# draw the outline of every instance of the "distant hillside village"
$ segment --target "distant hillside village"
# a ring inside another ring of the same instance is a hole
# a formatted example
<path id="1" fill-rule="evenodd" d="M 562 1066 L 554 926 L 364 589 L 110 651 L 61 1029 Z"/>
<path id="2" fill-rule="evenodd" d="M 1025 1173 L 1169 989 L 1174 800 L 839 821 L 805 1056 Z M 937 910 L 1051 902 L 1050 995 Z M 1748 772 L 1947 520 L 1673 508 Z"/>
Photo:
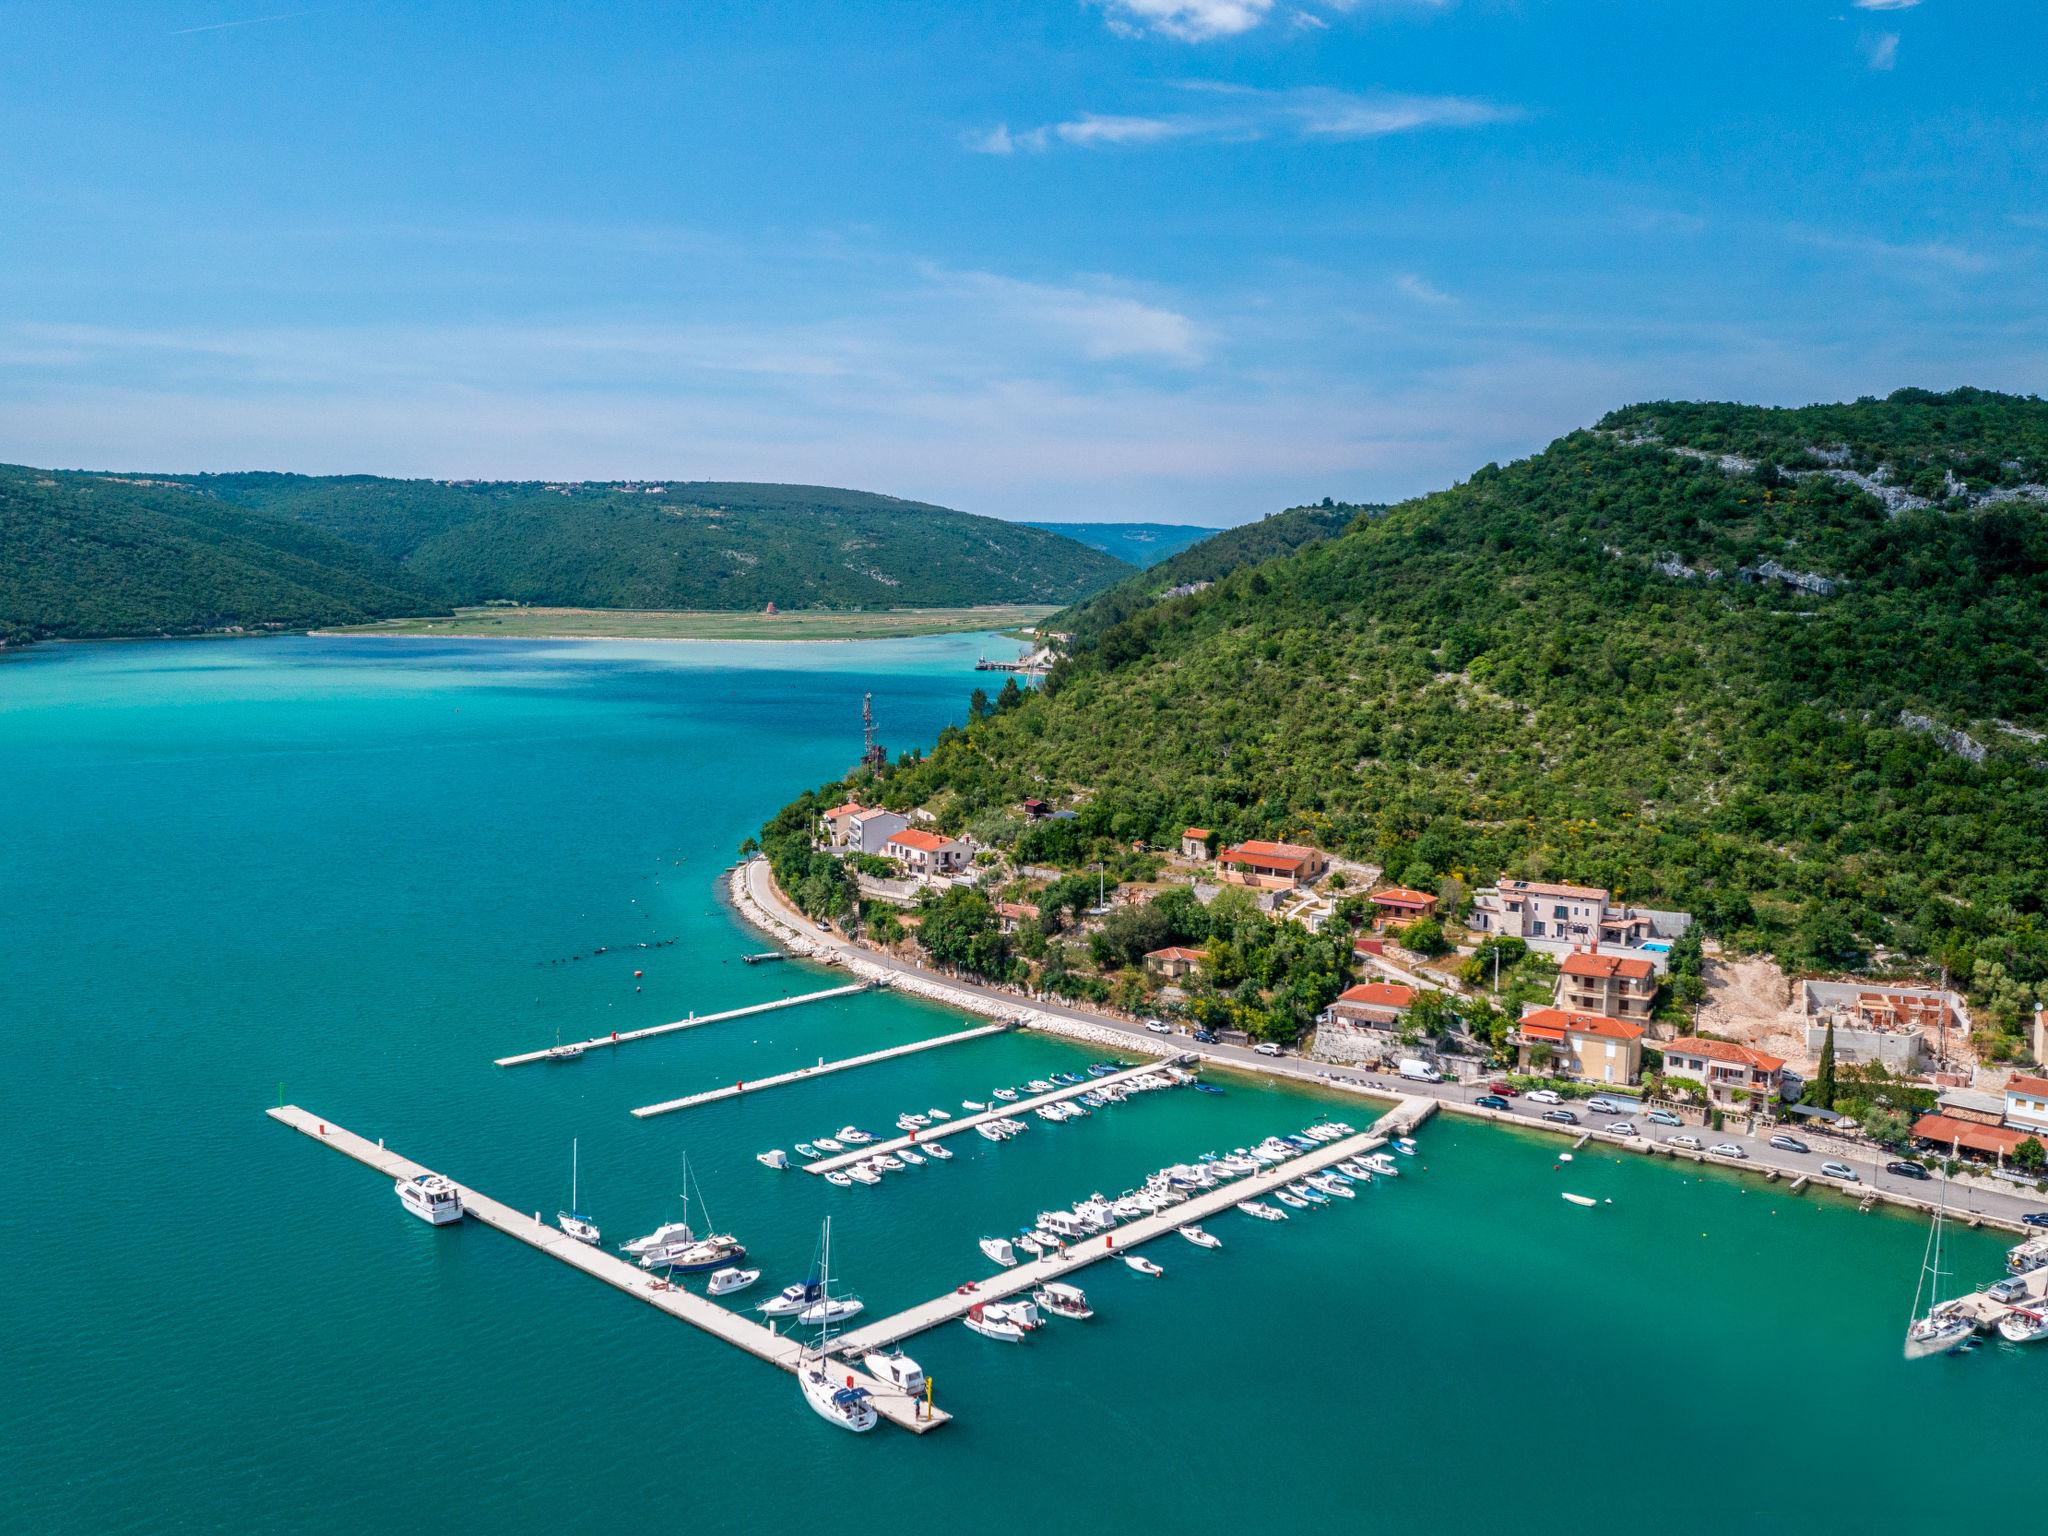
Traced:
<path id="1" fill-rule="evenodd" d="M 1329 1063 L 1384 1068 L 1421 1061 L 1451 1077 L 1507 1076 L 1518 1091 L 1539 1083 L 1570 1097 L 1609 1092 L 1714 1118 L 1791 1119 L 1832 1135 L 1865 1136 L 1965 1160 L 2035 1169 L 2048 1128 L 2048 1078 L 1973 1067 L 1968 1051 L 1973 1026 L 1964 997 L 1949 988 L 1821 979 L 1786 981 L 1782 1006 L 1735 1018 L 1708 1006 L 1721 962 L 1685 912 L 1631 905 L 1600 886 L 1510 877 L 1472 890 L 1453 879 L 1431 892 L 1389 881 L 1381 870 L 1304 843 L 1251 839 L 1227 844 L 1209 828 L 1188 825 L 1174 848 L 1131 847 L 1119 867 L 1032 862 L 1078 812 L 1030 797 L 1013 807 L 1023 832 L 1013 849 L 947 833 L 925 809 L 892 809 L 850 798 L 820 811 L 800 831 L 805 854 L 830 860 L 848 896 L 835 915 L 867 942 L 1039 996 L 1112 1010 L 1209 1043 L 1277 1042 Z M 2048 1010 L 2035 1015 L 2033 1054 L 2048 1060 Z M 784 845 L 776 869 L 789 882 L 792 848 Z"/>

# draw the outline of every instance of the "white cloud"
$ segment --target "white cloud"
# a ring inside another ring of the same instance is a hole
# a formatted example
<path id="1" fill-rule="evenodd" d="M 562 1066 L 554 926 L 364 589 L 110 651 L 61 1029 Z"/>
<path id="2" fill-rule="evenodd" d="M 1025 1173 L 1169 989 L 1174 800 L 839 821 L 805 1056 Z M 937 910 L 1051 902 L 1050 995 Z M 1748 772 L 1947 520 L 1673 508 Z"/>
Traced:
<path id="1" fill-rule="evenodd" d="M 1104 12 L 1109 27 L 1118 34 L 1131 37 L 1154 34 L 1186 42 L 1202 42 L 1246 33 L 1265 23 L 1273 8 L 1274 0 L 1094 0 Z"/>
<path id="2" fill-rule="evenodd" d="M 1856 9 L 1877 12 L 1902 11 L 1917 7 L 1922 0 L 1852 0 Z"/>
<path id="3" fill-rule="evenodd" d="M 1148 361 L 1189 369 L 1203 362 L 1207 351 L 1203 329 L 1187 315 L 1170 307 L 1142 300 L 1110 283 L 1062 285 L 1034 283 L 985 272 L 953 273 L 932 269 L 927 272 L 941 289 L 966 298 L 984 321 L 1021 339 L 1027 336 L 1062 338 L 1089 361 Z"/>
<path id="4" fill-rule="evenodd" d="M 1890 241 L 1882 238 L 1795 227 L 1793 236 L 1814 248 L 1856 256 L 1883 267 L 1899 270 L 1939 270 L 1965 276 L 1986 273 L 1998 264 L 1989 256 L 1947 241 Z"/>
<path id="5" fill-rule="evenodd" d="M 1434 306 L 1448 305 L 1456 302 L 1453 296 L 1432 284 L 1419 275 L 1410 273 L 1395 278 L 1395 287 L 1405 295 L 1421 303 Z"/>
<path id="6" fill-rule="evenodd" d="M 1863 47 L 1866 64 L 1870 69 L 1878 71 L 1891 71 L 1896 64 L 1900 38 L 1899 33 L 1889 32 L 1864 40 Z"/>
<path id="7" fill-rule="evenodd" d="M 1022 150 L 1043 150 L 1058 144 L 1087 148 L 1155 144 L 1176 140 L 1245 141 L 1280 139 L 1335 141 L 1359 140 L 1430 129 L 1485 126 L 1518 120 L 1520 109 L 1467 97 L 1350 93 L 1319 87 L 1269 91 L 1205 81 L 1185 81 L 1179 87 L 1220 103 L 1212 109 L 1187 114 L 1139 115 L 1084 112 L 1074 118 L 1014 133 L 1006 124 L 964 136 L 967 147 L 978 152 L 1005 155 Z"/>

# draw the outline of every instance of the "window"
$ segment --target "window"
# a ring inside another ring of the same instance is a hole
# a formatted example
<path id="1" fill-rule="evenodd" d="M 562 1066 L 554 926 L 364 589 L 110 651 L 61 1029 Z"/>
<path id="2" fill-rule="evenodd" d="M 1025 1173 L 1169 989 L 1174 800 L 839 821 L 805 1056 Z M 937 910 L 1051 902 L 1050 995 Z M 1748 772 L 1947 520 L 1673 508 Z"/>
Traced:
<path id="1" fill-rule="evenodd" d="M 1570 914 L 1569 909 L 1563 905 L 1558 905 L 1554 907 L 1553 915 L 1556 919 L 1563 920 L 1568 918 Z"/>

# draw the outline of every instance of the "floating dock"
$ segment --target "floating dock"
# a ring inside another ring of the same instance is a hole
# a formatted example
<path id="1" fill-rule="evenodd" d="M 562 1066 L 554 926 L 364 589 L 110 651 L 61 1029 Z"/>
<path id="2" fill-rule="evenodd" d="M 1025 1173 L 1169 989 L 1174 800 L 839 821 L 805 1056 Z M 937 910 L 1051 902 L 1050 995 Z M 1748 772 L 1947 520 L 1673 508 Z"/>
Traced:
<path id="1" fill-rule="evenodd" d="M 974 1282 L 972 1292 L 953 1291 L 841 1336 L 838 1348 L 856 1354 L 884 1347 L 965 1316 L 972 1307 L 1024 1293 L 1107 1258 L 1122 1258 L 1143 1244 L 1257 1198 L 1346 1159 L 1368 1154 L 1388 1144 L 1393 1136 L 1408 1133 L 1435 1109 L 1436 1100 L 1418 1096 L 1404 1099 L 1366 1131 L 1323 1144 L 1271 1168 L 1199 1193 L 1163 1212 L 1133 1221 L 1073 1244 L 1062 1253 L 1022 1263 Z"/>
<path id="2" fill-rule="evenodd" d="M 714 1102 L 725 1100 L 929 1050 L 1009 1032 L 1015 1025 L 999 1023 L 953 1032 L 834 1061 L 821 1061 L 815 1065 L 762 1078 L 738 1081 L 734 1084 L 631 1110 L 634 1118 L 650 1118 Z"/>
<path id="3" fill-rule="evenodd" d="M 458 1183 L 465 1214 L 676 1318 L 794 1374 L 803 1352 L 800 1339 L 783 1335 L 678 1286 L 672 1286 L 612 1254 L 574 1240 L 558 1230 Z M 296 1106 L 280 1106 L 266 1111 L 269 1117 L 394 1180 L 412 1178 L 428 1169 Z M 869 1391 L 879 1415 L 918 1435 L 949 1421 L 951 1416 L 841 1363 L 833 1371 Z"/>
<path id="4" fill-rule="evenodd" d="M 1008 1103 L 993 1100 L 990 1110 L 969 1113 L 906 1135 L 861 1146 L 849 1151 L 800 1165 L 808 1173 L 822 1174 L 880 1154 L 923 1145 L 973 1129 L 984 1123 L 1027 1113 L 1039 1106 L 1073 1097 L 1106 1083 L 1113 1084 L 1147 1072 L 1157 1071 L 1179 1058 L 1163 1058 L 1028 1098 Z"/>
<path id="5" fill-rule="evenodd" d="M 857 994 L 870 989 L 873 983 L 865 981 L 703 1015 L 693 1015 L 683 1020 L 600 1036 L 573 1043 L 585 1050 L 605 1048 L 734 1019 Z M 500 1067 L 511 1067 L 549 1060 L 554 1046 L 496 1059 L 494 1064 Z"/>

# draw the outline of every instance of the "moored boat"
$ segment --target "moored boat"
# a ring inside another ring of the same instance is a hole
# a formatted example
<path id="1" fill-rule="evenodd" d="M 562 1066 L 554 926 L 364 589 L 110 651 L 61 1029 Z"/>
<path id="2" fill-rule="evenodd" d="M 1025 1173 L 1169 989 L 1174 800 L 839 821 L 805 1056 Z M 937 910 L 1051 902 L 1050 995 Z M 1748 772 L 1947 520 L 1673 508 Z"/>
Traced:
<path id="1" fill-rule="evenodd" d="M 1012 1318 L 1006 1309 L 997 1304 L 978 1303 L 971 1307 L 962 1320 L 964 1326 L 982 1336 L 999 1342 L 1022 1343 L 1027 1336 L 1028 1330 Z"/>
<path id="2" fill-rule="evenodd" d="M 814 1353 L 807 1348 L 800 1355 L 797 1373 L 802 1394 L 815 1412 L 838 1427 L 862 1434 L 872 1429 L 879 1417 L 867 1389 L 856 1386 L 851 1378 L 838 1371 L 829 1360 L 831 1322 L 836 1320 L 834 1309 L 837 1304 L 830 1295 L 830 1218 L 825 1218 L 819 1256 L 815 1272 L 819 1298 L 799 1314 L 799 1321 L 809 1321 L 814 1311 L 821 1328 Z"/>
<path id="3" fill-rule="evenodd" d="M 872 1376 L 884 1385 L 913 1398 L 925 1392 L 926 1380 L 924 1373 L 916 1362 L 897 1348 L 884 1351 L 871 1351 L 862 1358 L 862 1363 Z"/>
<path id="4" fill-rule="evenodd" d="M 2048 1335 L 2048 1312 L 2025 1308 L 2014 1308 L 1999 1319 L 1997 1329 L 2002 1338 L 2015 1344 L 2032 1342 Z"/>
<path id="5" fill-rule="evenodd" d="M 928 1158 L 943 1161 L 951 1160 L 955 1156 L 953 1152 L 940 1143 L 932 1143 L 923 1148 L 924 1155 Z"/>
<path id="6" fill-rule="evenodd" d="M 1188 1224 L 1177 1228 L 1178 1233 L 1186 1240 L 1198 1247 L 1214 1249 L 1222 1246 L 1221 1240 L 1205 1230 L 1198 1224 Z"/>
<path id="7" fill-rule="evenodd" d="M 985 1237 L 979 1241 L 980 1250 L 993 1262 L 1004 1267 L 1014 1266 L 1018 1262 L 1014 1246 L 1010 1240 L 999 1237 Z"/>
<path id="8" fill-rule="evenodd" d="M 580 1209 L 578 1194 L 579 1148 L 577 1139 L 572 1139 L 572 1194 L 569 1209 L 558 1212 L 557 1225 L 567 1235 L 579 1242 L 595 1246 L 601 1242 L 601 1231 Z"/>
<path id="9" fill-rule="evenodd" d="M 714 1297 L 732 1294 L 748 1288 L 759 1280 L 761 1273 L 760 1269 L 746 1269 L 735 1267 L 726 1267 L 712 1272 L 707 1285 L 707 1294 Z"/>
<path id="10" fill-rule="evenodd" d="M 1238 1204 L 1237 1209 L 1245 1214 L 1264 1221 L 1282 1221 L 1287 1219 L 1286 1213 L 1256 1200 L 1247 1200 Z"/>
<path id="11" fill-rule="evenodd" d="M 457 1223 L 463 1219 L 464 1211 L 458 1189 L 452 1181 L 437 1173 L 424 1172 L 409 1179 L 398 1179 L 393 1187 L 404 1208 L 430 1224 L 437 1226 Z"/>
<path id="12" fill-rule="evenodd" d="M 756 1160 L 769 1168 L 779 1170 L 785 1169 L 790 1165 L 787 1153 L 780 1149 L 773 1149 L 756 1155 Z"/>
<path id="13" fill-rule="evenodd" d="M 1154 1277 L 1163 1276 L 1164 1270 L 1157 1264 L 1141 1255 L 1128 1255 L 1123 1259 L 1126 1265 L 1137 1272 Z"/>
<path id="14" fill-rule="evenodd" d="M 1095 1315 L 1084 1293 L 1079 1287 L 1064 1283 L 1049 1281 L 1032 1293 L 1032 1301 L 1043 1313 L 1075 1320 L 1087 1320 Z"/>

